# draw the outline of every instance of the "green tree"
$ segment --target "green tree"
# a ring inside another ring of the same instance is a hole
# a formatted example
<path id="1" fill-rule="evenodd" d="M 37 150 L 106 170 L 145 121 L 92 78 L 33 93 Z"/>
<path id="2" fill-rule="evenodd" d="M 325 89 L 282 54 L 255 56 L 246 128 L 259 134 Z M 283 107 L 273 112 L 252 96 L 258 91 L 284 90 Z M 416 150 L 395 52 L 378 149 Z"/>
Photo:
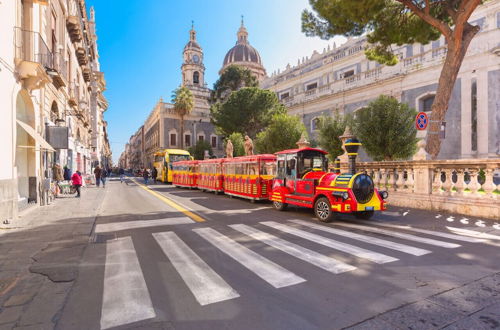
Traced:
<path id="1" fill-rule="evenodd" d="M 211 99 L 213 103 L 218 102 L 224 101 L 229 95 L 232 91 L 236 91 L 243 87 L 258 87 L 258 82 L 255 76 L 248 69 L 241 66 L 235 65 L 229 65 L 223 72 L 219 78 L 214 84 L 213 89 L 211 93 Z"/>
<path id="2" fill-rule="evenodd" d="M 255 146 L 258 153 L 274 153 L 278 151 L 289 149 L 297 148 L 297 142 L 301 137 L 302 134 L 307 134 L 305 126 L 298 116 L 292 116 L 284 113 L 280 113 L 273 116 L 269 126 L 263 131 L 257 134 L 257 137 L 255 141 Z"/>
<path id="3" fill-rule="evenodd" d="M 343 154 L 342 142 L 339 138 L 343 133 L 346 127 L 347 121 L 347 117 L 341 117 L 337 115 L 333 117 L 325 115 L 319 118 L 318 127 L 318 143 L 321 148 L 325 150 L 329 153 L 328 158 L 333 162 L 335 158 Z"/>
<path id="4" fill-rule="evenodd" d="M 255 87 L 246 87 L 236 91 L 232 92 L 225 102 L 219 102 L 211 106 L 211 117 L 212 123 L 216 126 L 218 134 L 227 136 L 234 132 L 238 132 L 244 135 L 246 134 L 253 138 L 265 127 L 271 122 L 273 115 L 280 113 L 286 113 L 286 108 L 279 102 L 275 93 L 271 91 L 262 89 Z"/>
<path id="5" fill-rule="evenodd" d="M 208 151 L 209 155 L 213 157 L 213 151 L 211 146 L 209 142 L 202 140 L 204 141 L 198 141 L 195 145 L 188 148 L 189 153 L 193 156 L 195 160 L 202 160 L 204 159 L 205 151 Z"/>
<path id="6" fill-rule="evenodd" d="M 231 140 L 231 141 L 233 145 L 233 155 L 234 157 L 243 156 L 245 155 L 244 144 L 244 138 L 242 134 L 237 132 L 234 132 L 228 136 L 224 143 L 224 150 L 226 149 L 227 141 L 227 140 Z"/>
<path id="7" fill-rule="evenodd" d="M 193 95 L 189 89 L 185 86 L 181 86 L 173 91 L 172 98 L 172 102 L 174 105 L 174 109 L 177 114 L 180 118 L 181 127 L 180 128 L 180 133 L 181 148 L 184 149 L 184 117 L 192 111 L 194 107 L 194 100 Z"/>
<path id="8" fill-rule="evenodd" d="M 416 144 L 418 140 L 416 137 L 416 130 L 414 122 L 417 112 L 404 103 L 399 103 L 395 98 L 382 95 L 370 103 L 366 108 L 358 110 L 352 121 L 353 132 L 361 142 L 367 153 L 376 161 L 387 160 L 407 159 L 413 155 L 416 151 Z"/>
<path id="9" fill-rule="evenodd" d="M 326 39 L 336 35 L 357 36 L 367 33 L 368 42 L 372 45 L 365 53 L 369 59 L 390 65 L 397 64 L 397 59 L 391 50 L 391 45 L 411 44 L 417 42 L 424 44 L 438 39 L 442 34 L 446 41 L 447 54 L 441 72 L 434 102 L 432 108 L 428 130 L 426 149 L 435 159 L 440 151 L 440 141 L 439 137 L 440 123 L 444 120 L 453 88 L 464 57 L 472 39 L 481 28 L 468 22 L 472 13 L 484 0 L 334 0 L 309 0 L 316 15 L 304 9 L 302 16 L 302 29 L 308 36 L 319 36 Z"/>

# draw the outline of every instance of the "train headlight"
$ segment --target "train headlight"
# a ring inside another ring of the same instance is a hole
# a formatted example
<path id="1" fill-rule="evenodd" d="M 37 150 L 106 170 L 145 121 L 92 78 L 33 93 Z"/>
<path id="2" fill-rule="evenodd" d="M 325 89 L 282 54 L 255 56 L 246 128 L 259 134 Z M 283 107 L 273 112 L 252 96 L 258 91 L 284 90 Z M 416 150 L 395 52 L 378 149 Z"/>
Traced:
<path id="1" fill-rule="evenodd" d="M 334 191 L 333 194 L 333 196 L 340 198 L 344 199 L 342 200 L 347 200 L 349 197 L 349 195 L 347 191 Z"/>
<path id="2" fill-rule="evenodd" d="M 380 191 L 379 193 L 381 197 L 385 200 L 388 198 L 388 192 L 386 191 Z"/>

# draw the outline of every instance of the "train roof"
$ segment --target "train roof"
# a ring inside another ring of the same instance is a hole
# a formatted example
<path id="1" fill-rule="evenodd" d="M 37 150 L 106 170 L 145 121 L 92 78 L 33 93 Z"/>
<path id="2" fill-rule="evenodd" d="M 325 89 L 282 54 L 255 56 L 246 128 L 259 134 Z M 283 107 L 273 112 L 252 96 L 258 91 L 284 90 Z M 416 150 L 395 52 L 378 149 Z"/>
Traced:
<path id="1" fill-rule="evenodd" d="M 297 153 L 303 151 L 316 151 L 325 154 L 325 155 L 329 153 L 321 149 L 315 148 L 298 148 L 296 149 L 290 149 L 277 152 L 274 154 L 286 154 Z"/>
<path id="2" fill-rule="evenodd" d="M 173 165 L 191 165 L 196 164 L 200 161 L 194 160 L 186 160 L 182 161 L 178 161 L 173 163 Z"/>
<path id="3" fill-rule="evenodd" d="M 242 156 L 231 158 L 225 158 L 224 162 L 230 163 L 235 162 L 253 162 L 259 159 L 270 159 L 275 160 L 276 156 L 272 154 L 256 154 L 258 155 Z"/>

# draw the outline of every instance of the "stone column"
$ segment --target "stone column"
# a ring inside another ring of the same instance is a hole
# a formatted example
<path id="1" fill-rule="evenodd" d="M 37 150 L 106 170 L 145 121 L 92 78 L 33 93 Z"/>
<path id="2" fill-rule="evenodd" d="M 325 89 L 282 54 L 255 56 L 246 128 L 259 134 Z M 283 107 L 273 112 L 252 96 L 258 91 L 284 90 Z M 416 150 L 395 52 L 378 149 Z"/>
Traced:
<path id="1" fill-rule="evenodd" d="M 486 70 L 483 70 L 478 73 L 477 86 L 477 144 L 478 158 L 487 157 L 488 153 L 488 130 L 488 89 L 488 76 Z"/>
<path id="2" fill-rule="evenodd" d="M 461 158 L 467 159 L 472 157 L 471 142 L 471 134 L 472 136 L 471 127 L 471 77 L 470 73 L 465 73 L 461 78 Z"/>

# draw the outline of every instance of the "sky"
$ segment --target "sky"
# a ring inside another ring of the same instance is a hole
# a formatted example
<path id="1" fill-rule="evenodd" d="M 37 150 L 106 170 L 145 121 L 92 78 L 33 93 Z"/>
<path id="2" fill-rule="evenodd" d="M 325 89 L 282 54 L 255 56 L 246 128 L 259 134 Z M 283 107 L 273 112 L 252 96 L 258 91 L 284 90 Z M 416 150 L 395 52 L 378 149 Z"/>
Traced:
<path id="1" fill-rule="evenodd" d="M 104 116 L 108 124 L 108 132 L 113 154 L 113 161 L 117 161 L 131 135 L 141 126 L 160 97 L 165 101 L 170 101 L 172 92 L 181 82 L 182 51 L 188 40 L 192 20 L 197 34 L 197 39 L 204 52 L 205 80 L 210 88 L 217 79 L 224 56 L 236 41 L 236 33 L 240 25 L 242 14 L 249 34 L 248 40 L 259 52 L 268 75 L 278 69 L 283 70 L 287 64 L 296 65 L 299 58 L 312 55 L 313 50 L 321 51 L 335 41 L 339 46 L 343 38 L 326 41 L 316 37 L 306 37 L 301 31 L 301 13 L 306 8 L 310 8 L 307 0 L 132 0 L 128 1 L 116 0 L 87 0 L 87 5 L 95 8 L 96 24 L 100 65 L 107 83 L 107 90 L 103 93 L 109 102 L 109 107 Z"/>

